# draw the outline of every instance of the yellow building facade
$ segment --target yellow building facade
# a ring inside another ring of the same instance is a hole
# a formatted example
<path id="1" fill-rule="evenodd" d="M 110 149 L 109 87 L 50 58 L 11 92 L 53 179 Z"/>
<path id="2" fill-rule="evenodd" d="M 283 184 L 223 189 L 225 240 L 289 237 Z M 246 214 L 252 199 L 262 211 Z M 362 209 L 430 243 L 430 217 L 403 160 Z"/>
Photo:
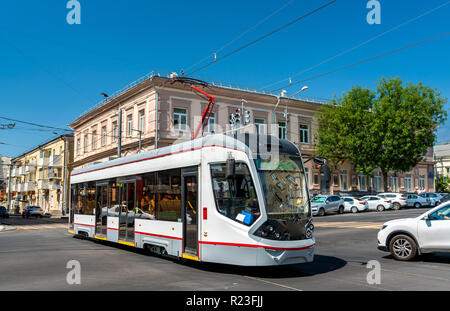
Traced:
<path id="1" fill-rule="evenodd" d="M 66 213 L 68 204 L 70 184 L 70 164 L 73 160 L 73 134 L 64 134 L 41 145 L 15 158 L 11 161 L 12 165 L 8 177 L 8 186 L 8 190 L 10 198 L 9 207 L 11 211 L 21 213 L 25 207 L 30 205 L 41 207 L 45 213 L 58 216 Z"/>

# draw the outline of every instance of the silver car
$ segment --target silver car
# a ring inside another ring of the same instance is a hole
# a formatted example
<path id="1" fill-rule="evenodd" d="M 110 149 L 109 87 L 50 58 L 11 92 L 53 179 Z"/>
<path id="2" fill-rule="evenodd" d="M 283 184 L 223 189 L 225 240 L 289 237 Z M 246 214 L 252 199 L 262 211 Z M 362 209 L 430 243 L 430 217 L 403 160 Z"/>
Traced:
<path id="1" fill-rule="evenodd" d="M 407 206 L 410 207 L 419 208 L 423 206 L 430 206 L 430 199 L 425 197 L 423 197 L 417 194 L 408 194 L 407 197 Z"/>
<path id="2" fill-rule="evenodd" d="M 421 197 L 428 198 L 430 201 L 430 206 L 433 207 L 434 207 L 440 204 L 440 202 L 443 197 L 442 195 L 435 193 L 424 193 L 420 194 Z"/>
<path id="3" fill-rule="evenodd" d="M 345 207 L 344 201 L 341 197 L 334 195 L 320 195 L 313 198 L 311 202 L 311 208 L 313 216 L 323 216 L 329 213 L 336 213 L 343 214 Z"/>

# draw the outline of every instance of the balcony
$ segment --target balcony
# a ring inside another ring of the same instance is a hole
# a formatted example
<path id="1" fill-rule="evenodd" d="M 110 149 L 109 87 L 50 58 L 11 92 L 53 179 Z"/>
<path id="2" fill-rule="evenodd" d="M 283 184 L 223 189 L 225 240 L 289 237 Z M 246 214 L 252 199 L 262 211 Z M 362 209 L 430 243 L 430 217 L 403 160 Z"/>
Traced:
<path id="1" fill-rule="evenodd" d="M 60 182 L 50 182 L 48 185 L 48 189 L 51 190 L 57 190 L 61 189 L 61 185 Z"/>
<path id="2" fill-rule="evenodd" d="M 27 173 L 27 174 L 35 171 L 36 169 L 36 162 L 32 162 L 28 163 L 25 167 L 25 173 Z"/>
<path id="3" fill-rule="evenodd" d="M 24 192 L 24 184 L 19 183 L 19 184 L 16 185 L 16 191 L 19 192 Z"/>
<path id="4" fill-rule="evenodd" d="M 62 177 L 57 171 L 49 170 L 48 173 L 48 179 L 53 180 L 53 179 L 60 180 L 62 179 Z"/>
<path id="5" fill-rule="evenodd" d="M 45 167 L 49 165 L 50 157 L 43 157 L 38 159 L 38 167 Z"/>
<path id="6" fill-rule="evenodd" d="M 48 190 L 49 188 L 49 182 L 46 180 L 39 180 L 38 183 L 38 189 L 41 190 Z"/>
<path id="7" fill-rule="evenodd" d="M 35 191 L 36 185 L 34 182 L 26 182 L 24 185 L 24 190 L 22 191 L 27 192 Z"/>
<path id="8" fill-rule="evenodd" d="M 20 166 L 18 169 L 18 175 L 20 176 L 25 175 L 25 166 Z"/>
<path id="9" fill-rule="evenodd" d="M 38 180 L 47 180 L 48 178 L 48 173 L 46 174 L 44 174 L 44 170 L 39 170 L 38 175 L 37 173 Z"/>
<path id="10" fill-rule="evenodd" d="M 51 157 L 50 155 L 48 166 L 53 167 L 61 167 L 62 159 L 62 155 L 52 155 Z"/>

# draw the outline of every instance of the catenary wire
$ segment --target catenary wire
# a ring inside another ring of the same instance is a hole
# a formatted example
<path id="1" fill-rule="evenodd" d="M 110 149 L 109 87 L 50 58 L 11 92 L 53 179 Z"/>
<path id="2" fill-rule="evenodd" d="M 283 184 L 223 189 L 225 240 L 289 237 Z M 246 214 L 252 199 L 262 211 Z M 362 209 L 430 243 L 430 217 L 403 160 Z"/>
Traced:
<path id="1" fill-rule="evenodd" d="M 264 90 L 278 84 L 282 83 L 282 82 L 291 80 L 291 79 L 310 71 L 341 56 L 346 54 L 375 40 L 406 25 L 423 17 L 441 8 L 450 4 L 450 0 L 444 3 L 415 17 L 392 28 L 365 41 L 358 44 L 352 47 L 329 58 L 298 73 L 290 77 L 270 84 L 263 87 Z"/>
<path id="2" fill-rule="evenodd" d="M 188 73 L 188 74 L 185 75 L 191 75 L 208 67 L 215 63 L 216 63 L 242 50 L 268 37 L 290 26 L 307 17 L 332 4 L 338 0 L 333 0 L 315 9 L 284 25 L 279 27 L 276 29 L 250 42 L 230 52 L 221 57 L 220 57 L 213 61 L 208 63 L 197 69 Z"/>
<path id="3" fill-rule="evenodd" d="M 220 52 L 233 43 L 244 36 L 251 31 L 257 27 L 265 22 L 273 16 L 275 15 L 294 2 L 296 0 L 290 0 L 290 1 L 286 3 L 281 7 L 267 16 L 256 24 L 245 31 L 232 40 L 230 41 L 214 52 L 216 54 Z M 207 57 L 203 58 L 203 59 L 187 68 L 185 71 L 188 71 L 202 63 L 212 57 L 209 54 Z"/>
<path id="4" fill-rule="evenodd" d="M 270 91 L 274 92 L 303 83 L 309 81 L 340 71 L 346 69 L 380 58 L 412 47 L 443 37 L 450 34 L 450 32 L 447 32 L 415 43 L 387 52 L 380 54 L 376 56 L 359 61 L 346 66 L 340 67 L 336 69 L 317 75 L 311 77 L 306 79 L 289 84 L 277 89 Z"/>

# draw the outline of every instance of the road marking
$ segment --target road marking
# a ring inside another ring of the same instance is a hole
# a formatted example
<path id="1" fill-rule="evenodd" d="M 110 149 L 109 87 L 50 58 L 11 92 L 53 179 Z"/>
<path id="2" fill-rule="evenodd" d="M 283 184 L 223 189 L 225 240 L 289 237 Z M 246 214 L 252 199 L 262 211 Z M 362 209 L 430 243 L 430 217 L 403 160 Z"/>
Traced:
<path id="1" fill-rule="evenodd" d="M 367 222 L 319 222 L 314 224 L 315 227 L 336 228 L 346 228 L 365 229 L 380 229 L 383 225 L 383 223 Z"/>
<path id="2" fill-rule="evenodd" d="M 28 225 L 16 226 L 17 229 L 28 230 L 37 230 L 48 229 L 52 229 L 67 228 L 67 225 L 65 224 L 50 224 L 48 225 Z"/>
<path id="3" fill-rule="evenodd" d="M 258 278 L 254 277 L 247 276 L 243 276 L 246 278 L 262 282 L 277 286 L 284 288 L 290 289 L 296 291 L 302 291 L 304 290 L 300 289 L 292 287 L 277 283 L 273 282 Z"/>

